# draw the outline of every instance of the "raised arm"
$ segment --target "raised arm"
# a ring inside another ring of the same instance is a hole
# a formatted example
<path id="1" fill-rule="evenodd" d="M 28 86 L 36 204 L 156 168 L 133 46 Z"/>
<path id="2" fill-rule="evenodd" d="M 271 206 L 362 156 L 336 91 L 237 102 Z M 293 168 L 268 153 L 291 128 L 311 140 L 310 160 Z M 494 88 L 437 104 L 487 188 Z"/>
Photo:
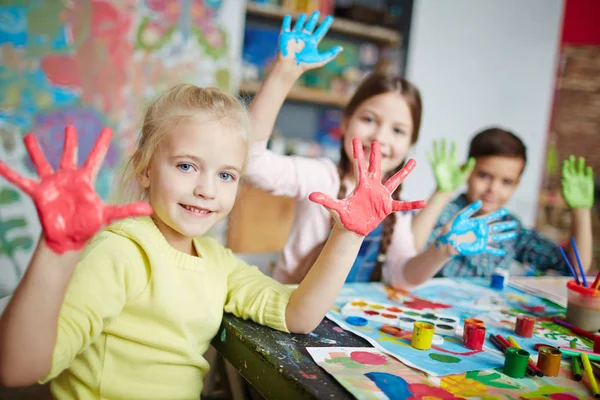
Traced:
<path id="1" fill-rule="evenodd" d="M 414 236 L 415 246 L 418 253 L 424 248 L 435 225 L 444 208 L 453 197 L 456 190 L 463 184 L 470 174 L 475 164 L 475 160 L 471 157 L 462 168 L 458 163 L 456 152 L 456 143 L 453 141 L 449 152 L 447 151 L 445 139 L 441 139 L 441 144 L 434 140 L 433 147 L 433 153 L 428 152 L 428 159 L 432 167 L 437 185 L 436 190 L 429 199 L 426 207 L 419 211 L 413 219 L 412 230 Z"/>
<path id="2" fill-rule="evenodd" d="M 461 211 L 452 221 L 445 225 L 443 230 L 434 243 L 429 246 L 425 251 L 409 260 L 399 271 L 395 271 L 394 276 L 393 286 L 400 288 L 405 288 L 419 285 L 435 275 L 445 264 L 450 258 L 459 255 L 467 256 L 486 252 L 492 255 L 501 256 L 505 255 L 505 251 L 491 246 L 489 244 L 515 239 L 516 235 L 515 229 L 518 225 L 517 221 L 498 222 L 494 221 L 507 215 L 508 211 L 504 208 L 487 215 L 471 218 L 472 214 L 479 210 L 482 202 L 478 201 L 471 204 Z"/>
<path id="3" fill-rule="evenodd" d="M 353 264 L 365 236 L 381 223 L 383 219 L 392 212 L 413 210 L 425 206 L 425 201 L 403 202 L 393 200 L 391 195 L 417 164 L 414 160 L 409 160 L 404 168 L 382 185 L 381 180 L 380 157 L 379 143 L 373 141 L 368 171 L 365 165 L 362 145 L 359 139 L 354 139 L 353 143 L 355 163 L 358 174 L 358 184 L 355 190 L 347 199 L 335 200 L 321 193 L 312 193 L 309 199 L 322 205 L 330 210 L 336 222 L 332 231 L 322 251 L 312 267 L 291 297 L 286 312 L 286 323 L 289 330 L 293 332 L 306 333 L 311 331 L 319 324 L 338 294 Z"/>
<path id="4" fill-rule="evenodd" d="M 562 194 L 565 201 L 571 209 L 572 218 L 571 225 L 571 235 L 575 240 L 580 259 L 584 270 L 587 271 L 591 266 L 593 255 L 593 239 L 591 217 L 591 209 L 594 204 L 594 175 L 591 166 L 585 166 L 585 159 L 581 157 L 577 160 L 572 154 L 569 159 L 563 162 L 562 171 Z M 573 248 L 569 245 L 569 254 L 573 265 L 577 265 L 577 259 Z"/>
<path id="5" fill-rule="evenodd" d="M 90 238 L 104 225 L 116 219 L 139 215 L 150 215 L 152 211 L 148 204 L 138 203 L 120 207 L 103 205 L 101 200 L 94 190 L 94 181 L 110 143 L 111 129 L 104 129 L 85 163 L 81 169 L 76 169 L 77 137 L 74 128 L 68 126 L 65 130 L 65 144 L 59 171 L 54 172 L 43 155 L 34 136 L 26 135 L 24 139 L 25 145 L 40 177 L 40 182 L 24 178 L 0 161 L 0 174 L 30 196 L 35 203 L 43 230 L 42 235 L 25 274 L 0 319 L 0 384 L 7 386 L 22 386 L 32 384 L 50 371 L 53 350 L 56 342 L 59 315 L 65 293 L 80 256 L 82 249 Z"/>
<path id="6" fill-rule="evenodd" d="M 327 16 L 318 28 L 319 12 L 315 11 L 306 22 L 306 14 L 301 14 L 292 30 L 291 25 L 291 17 L 288 15 L 284 17 L 279 42 L 278 56 L 271 70 L 253 100 L 250 106 L 253 128 L 253 141 L 257 142 L 269 140 L 278 114 L 288 93 L 304 71 L 321 67 L 337 56 L 342 51 L 341 47 L 335 47 L 323 53 L 319 53 L 317 46 L 327 32 L 333 21 L 333 17 Z"/>

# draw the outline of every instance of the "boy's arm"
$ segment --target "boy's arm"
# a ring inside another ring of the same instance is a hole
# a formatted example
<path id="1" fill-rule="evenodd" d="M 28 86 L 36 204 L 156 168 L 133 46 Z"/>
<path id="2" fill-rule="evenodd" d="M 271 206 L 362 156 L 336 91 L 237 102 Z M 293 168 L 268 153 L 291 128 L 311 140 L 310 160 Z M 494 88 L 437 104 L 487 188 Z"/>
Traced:
<path id="1" fill-rule="evenodd" d="M 502 222 L 492 222 L 508 214 L 507 209 L 500 209 L 490 214 L 474 218 L 469 217 L 481 207 L 482 202 L 478 201 L 467 206 L 442 228 L 441 234 L 437 238 L 425 251 L 406 262 L 403 267 L 395 271 L 395 279 L 392 284 L 396 287 L 411 287 L 419 285 L 435 275 L 454 255 L 459 255 L 467 256 L 486 252 L 493 255 L 501 256 L 505 254 L 504 250 L 490 246 L 494 243 L 515 239 L 516 235 L 515 229 L 518 225 L 516 221 Z"/>
<path id="2" fill-rule="evenodd" d="M 429 199 L 427 207 L 419 211 L 413 220 L 412 230 L 414 237 L 416 250 L 420 251 L 424 248 L 439 217 L 447 203 L 451 200 L 456 190 L 465 182 L 475 165 L 475 159 L 470 158 L 465 165 L 461 167 L 458 163 L 456 152 L 456 142 L 453 141 L 449 150 L 446 147 L 446 142 L 443 138 L 440 143 L 434 140 L 433 147 L 433 152 L 427 152 L 428 159 L 432 167 L 437 186 L 436 190 Z"/>
<path id="3" fill-rule="evenodd" d="M 292 31 L 291 26 L 291 19 L 289 15 L 285 16 L 282 25 L 282 29 L 279 39 L 279 50 L 277 59 L 264 82 L 259 89 L 249 108 L 252 119 L 253 137 L 252 142 L 267 141 L 270 137 L 278 114 L 288 93 L 304 71 L 321 67 L 337 56 L 342 51 L 341 47 L 336 47 L 323 53 L 319 53 L 317 47 L 320 41 L 324 37 L 333 21 L 333 17 L 328 17 L 316 28 L 320 12 L 315 11 L 307 22 L 304 13 L 299 17 Z"/>
<path id="4" fill-rule="evenodd" d="M 413 217 L 412 226 L 412 231 L 414 238 L 415 247 L 418 252 L 422 251 L 425 247 L 433 230 L 435 227 L 444 209 L 451 200 L 452 200 L 453 192 L 445 192 L 436 190 L 427 202 L 427 206 L 421 210 Z"/>
<path id="5" fill-rule="evenodd" d="M 594 177 L 592 168 L 589 166 L 585 167 L 585 160 L 581 157 L 577 160 L 572 154 L 568 159 L 563 162 L 561 174 L 562 176 L 562 194 L 566 203 L 571 209 L 572 220 L 571 227 L 571 235 L 575 240 L 578 252 L 584 271 L 587 271 L 591 266 L 593 250 L 591 219 L 591 209 L 594 203 Z M 569 255 L 573 266 L 577 266 L 577 259 L 575 255 L 575 251 L 569 242 Z"/>

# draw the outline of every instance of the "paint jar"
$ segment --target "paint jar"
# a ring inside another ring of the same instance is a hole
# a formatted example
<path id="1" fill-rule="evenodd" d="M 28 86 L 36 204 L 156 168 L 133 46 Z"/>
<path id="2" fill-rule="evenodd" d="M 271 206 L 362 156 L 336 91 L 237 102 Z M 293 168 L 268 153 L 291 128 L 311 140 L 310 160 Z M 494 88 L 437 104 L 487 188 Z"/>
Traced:
<path id="1" fill-rule="evenodd" d="M 503 372 L 507 375 L 514 378 L 522 378 L 525 376 L 528 364 L 530 354 L 527 351 L 511 347 L 507 349 L 505 355 L 505 361 L 503 369 Z"/>
<path id="2" fill-rule="evenodd" d="M 543 372 L 544 376 L 558 376 L 562 356 L 562 352 L 558 349 L 553 347 L 548 346 L 544 346 L 539 349 L 538 361 L 537 362 L 537 367 Z"/>
<path id="3" fill-rule="evenodd" d="M 464 343 L 466 339 L 465 336 L 467 325 L 473 324 L 475 325 L 484 326 L 484 321 L 478 319 L 472 318 L 467 318 L 464 320 L 463 327 L 463 332 L 462 336 L 463 342 Z"/>
<path id="4" fill-rule="evenodd" d="M 503 290 L 505 286 L 505 285 L 508 281 L 509 274 L 507 270 L 500 268 L 496 268 L 493 273 L 491 277 L 490 287 L 493 289 L 498 290 Z"/>
<path id="5" fill-rule="evenodd" d="M 535 324 L 535 318 L 525 315 L 519 315 L 516 319 L 515 329 L 514 331 L 516 335 L 521 337 L 530 338 L 533 336 Z"/>
<path id="6" fill-rule="evenodd" d="M 426 350 L 430 349 L 432 344 L 434 332 L 434 325 L 426 322 L 415 322 L 412 337 L 411 343 L 414 348 L 421 350 Z"/>
<path id="7" fill-rule="evenodd" d="M 472 350 L 482 350 L 485 339 L 486 332 L 486 328 L 484 326 L 476 324 L 467 324 L 464 331 L 463 336 L 463 344 L 468 348 Z"/>
<path id="8" fill-rule="evenodd" d="M 572 280 L 567 283 L 568 293 L 568 298 L 566 316 L 566 321 L 571 324 L 587 331 L 594 332 L 600 330 L 600 292 L 591 288 L 587 288 L 581 285 L 577 285 L 576 281 Z"/>

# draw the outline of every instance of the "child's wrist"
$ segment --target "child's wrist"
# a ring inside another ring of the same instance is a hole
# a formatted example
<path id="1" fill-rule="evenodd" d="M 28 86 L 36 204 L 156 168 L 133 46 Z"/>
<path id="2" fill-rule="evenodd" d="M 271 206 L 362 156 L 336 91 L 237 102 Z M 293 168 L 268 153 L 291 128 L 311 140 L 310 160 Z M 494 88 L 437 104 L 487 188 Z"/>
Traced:
<path id="1" fill-rule="evenodd" d="M 286 61 L 278 58 L 273 65 L 270 73 L 270 77 L 288 85 L 293 86 L 300 77 L 303 72 L 299 67 L 292 66 L 289 61 Z"/>

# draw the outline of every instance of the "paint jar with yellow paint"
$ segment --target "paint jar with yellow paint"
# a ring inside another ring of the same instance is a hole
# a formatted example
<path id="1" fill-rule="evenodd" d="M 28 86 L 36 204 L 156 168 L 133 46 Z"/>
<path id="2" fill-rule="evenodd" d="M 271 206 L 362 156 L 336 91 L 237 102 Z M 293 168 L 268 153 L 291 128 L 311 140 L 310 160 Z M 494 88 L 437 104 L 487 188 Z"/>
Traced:
<path id="1" fill-rule="evenodd" d="M 427 350 L 431 348 L 433 338 L 434 334 L 434 325 L 426 322 L 415 322 L 413 331 L 412 335 L 412 339 L 411 343 L 414 348 L 421 350 Z"/>

